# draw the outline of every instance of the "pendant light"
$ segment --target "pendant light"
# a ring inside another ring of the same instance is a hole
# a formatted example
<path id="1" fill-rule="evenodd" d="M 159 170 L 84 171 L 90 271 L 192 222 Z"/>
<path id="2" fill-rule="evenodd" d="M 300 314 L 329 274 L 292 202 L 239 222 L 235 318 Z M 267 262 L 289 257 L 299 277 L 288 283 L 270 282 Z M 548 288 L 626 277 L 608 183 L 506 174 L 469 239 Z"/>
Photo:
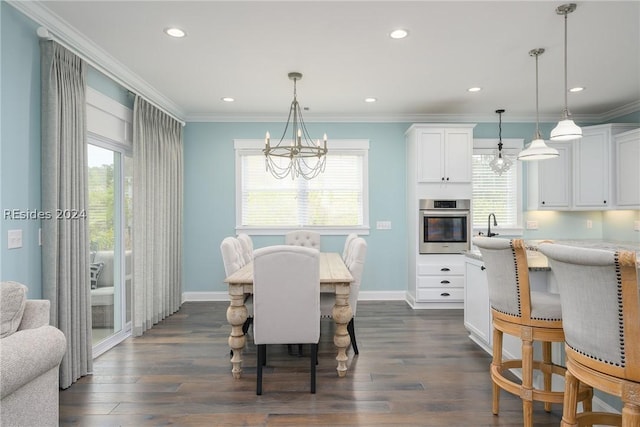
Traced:
<path id="1" fill-rule="evenodd" d="M 567 141 L 582 138 L 582 131 L 580 127 L 575 124 L 571 117 L 568 107 L 568 95 L 567 72 L 567 15 L 575 10 L 577 6 L 575 3 L 560 5 L 556 10 L 556 13 L 564 16 L 564 101 L 564 105 L 563 118 L 554 129 L 550 132 L 550 139 L 553 141 Z"/>
<path id="2" fill-rule="evenodd" d="M 536 132 L 534 138 L 527 148 L 520 152 L 517 158 L 522 161 L 542 160 L 560 156 L 559 155 L 558 151 L 552 147 L 548 147 L 543 140 L 539 130 L 538 79 L 538 57 L 546 50 L 543 48 L 530 50 L 529 55 L 535 57 L 536 61 Z"/>
<path id="3" fill-rule="evenodd" d="M 489 166 L 496 174 L 500 176 L 510 168 L 512 164 L 511 160 L 503 154 L 502 149 L 503 145 L 501 135 L 502 128 L 501 126 L 502 122 L 501 120 L 502 114 L 506 111 L 503 109 L 499 109 L 495 111 L 499 116 L 499 139 L 498 148 L 495 154 L 495 157 L 490 161 Z"/>

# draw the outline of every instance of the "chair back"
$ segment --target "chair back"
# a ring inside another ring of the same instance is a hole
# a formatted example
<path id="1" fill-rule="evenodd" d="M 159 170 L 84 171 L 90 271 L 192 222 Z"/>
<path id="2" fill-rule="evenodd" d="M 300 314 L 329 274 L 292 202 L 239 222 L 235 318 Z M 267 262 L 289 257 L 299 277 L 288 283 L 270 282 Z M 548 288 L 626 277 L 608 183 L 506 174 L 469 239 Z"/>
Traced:
<path id="1" fill-rule="evenodd" d="M 300 246 L 312 248 L 320 250 L 320 233 L 315 231 L 307 230 L 295 230 L 285 234 L 285 245 L 291 245 Z"/>
<path id="2" fill-rule="evenodd" d="M 253 259 L 253 244 L 252 240 L 250 236 L 244 233 L 241 233 L 236 236 L 242 246 L 243 252 L 243 256 L 245 264 L 251 262 Z"/>
<path id="3" fill-rule="evenodd" d="M 220 247 L 226 276 L 228 277 L 246 264 L 241 243 L 237 238 L 231 236 L 223 239 Z"/>
<path id="4" fill-rule="evenodd" d="M 476 236 L 471 240 L 480 250 L 487 274 L 490 304 L 494 318 L 499 317 L 507 321 L 511 321 L 531 326 L 555 327 L 562 328 L 562 322 L 558 296 L 543 292 L 536 292 L 534 296 L 530 290 L 529 273 L 525 246 L 522 239 L 510 239 L 492 238 Z"/>
<path id="5" fill-rule="evenodd" d="M 256 345 L 263 344 L 318 343 L 320 335 L 320 290 L 319 253 L 317 249 L 288 245 L 277 245 L 254 250 L 253 274 L 254 286 L 254 341 Z"/>
<path id="6" fill-rule="evenodd" d="M 349 301 L 354 317 L 356 313 L 358 297 L 367 251 L 367 243 L 365 239 L 357 236 L 351 243 L 351 246 L 349 258 L 345 262 L 345 264 L 349 270 L 354 280 L 350 287 Z"/>
<path id="7" fill-rule="evenodd" d="M 355 233 L 351 233 L 346 237 L 345 241 L 342 257 L 345 262 L 349 256 L 350 252 L 350 246 L 353 241 L 354 240 L 359 236 Z"/>
<path id="8" fill-rule="evenodd" d="M 640 317 L 637 263 L 636 253 L 629 251 L 614 252 L 596 249 L 571 247 L 558 244 L 544 243 L 539 246 L 539 251 L 548 257 L 552 271 L 556 278 L 560 293 L 565 341 L 572 358 L 585 365 L 617 377 L 640 381 L 640 346 L 636 345 L 640 334 Z"/>

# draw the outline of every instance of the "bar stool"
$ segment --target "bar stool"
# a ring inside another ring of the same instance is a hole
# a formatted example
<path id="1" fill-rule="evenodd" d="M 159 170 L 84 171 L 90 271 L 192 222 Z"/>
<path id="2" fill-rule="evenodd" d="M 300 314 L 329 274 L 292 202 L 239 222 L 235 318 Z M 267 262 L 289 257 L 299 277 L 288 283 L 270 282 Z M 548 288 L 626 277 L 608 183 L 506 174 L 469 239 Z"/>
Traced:
<path id="1" fill-rule="evenodd" d="M 493 357 L 490 370 L 493 387 L 493 398 L 492 409 L 494 416 L 499 414 L 499 397 L 501 389 L 520 397 L 523 405 L 523 425 L 529 427 L 533 425 L 533 401 L 543 401 L 546 412 L 551 410 L 551 403 L 562 403 L 564 399 L 564 392 L 551 390 L 552 374 L 564 376 L 566 369 L 561 366 L 552 363 L 551 342 L 564 342 L 561 307 L 559 295 L 550 293 L 530 291 L 529 274 L 524 242 L 520 239 L 513 240 L 483 237 L 473 237 L 473 244 L 480 249 L 487 274 L 493 327 Z M 503 333 L 519 338 L 522 343 L 522 359 L 503 360 Z M 591 409 L 592 388 L 584 386 L 578 392 L 577 398 L 586 408 Z M 522 369 L 522 382 L 516 382 L 505 375 L 510 369 Z M 535 369 L 543 373 L 543 389 L 533 387 L 533 376 Z M 542 360 L 534 360 L 534 341 L 542 342 Z"/>
<path id="2" fill-rule="evenodd" d="M 601 424 L 624 426 L 640 426 L 640 337 L 640 302 L 636 253 L 629 251 L 615 252 L 593 249 L 571 247 L 557 244 L 541 244 L 539 250 L 548 257 L 553 272 L 558 280 L 566 340 L 565 346 L 567 367 L 562 426 Z M 620 397 L 623 403 L 622 414 L 584 411 L 577 414 L 576 391 L 581 384 L 587 384 L 605 392 Z"/>

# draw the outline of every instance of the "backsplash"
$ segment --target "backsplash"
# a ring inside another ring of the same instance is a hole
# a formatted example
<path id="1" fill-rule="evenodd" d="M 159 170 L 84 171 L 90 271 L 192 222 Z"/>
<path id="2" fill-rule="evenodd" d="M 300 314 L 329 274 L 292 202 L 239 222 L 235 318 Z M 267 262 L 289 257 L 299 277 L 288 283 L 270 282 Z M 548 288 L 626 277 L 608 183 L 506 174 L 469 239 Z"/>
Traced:
<path id="1" fill-rule="evenodd" d="M 622 211 L 529 211 L 523 213 L 523 222 L 526 226 L 527 221 L 536 221 L 538 226 L 537 230 L 524 229 L 524 238 L 533 240 L 538 239 L 599 239 L 611 241 L 632 242 L 640 242 L 640 231 L 634 231 L 635 222 L 640 220 L 640 210 L 626 210 Z"/>

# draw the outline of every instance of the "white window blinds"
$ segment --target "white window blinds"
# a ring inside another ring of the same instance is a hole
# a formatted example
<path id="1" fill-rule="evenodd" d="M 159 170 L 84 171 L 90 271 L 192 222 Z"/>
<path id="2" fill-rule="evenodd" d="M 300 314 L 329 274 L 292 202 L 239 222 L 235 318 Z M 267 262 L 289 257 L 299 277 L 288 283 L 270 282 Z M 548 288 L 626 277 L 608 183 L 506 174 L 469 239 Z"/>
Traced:
<path id="1" fill-rule="evenodd" d="M 473 226 L 479 228 L 487 228 L 488 214 L 495 213 L 499 226 L 503 228 L 517 228 L 519 220 L 518 209 L 518 173 L 519 163 L 515 161 L 510 169 L 499 176 L 490 169 L 489 163 L 495 154 L 478 154 L 478 149 L 473 154 L 472 169 L 473 195 Z"/>

